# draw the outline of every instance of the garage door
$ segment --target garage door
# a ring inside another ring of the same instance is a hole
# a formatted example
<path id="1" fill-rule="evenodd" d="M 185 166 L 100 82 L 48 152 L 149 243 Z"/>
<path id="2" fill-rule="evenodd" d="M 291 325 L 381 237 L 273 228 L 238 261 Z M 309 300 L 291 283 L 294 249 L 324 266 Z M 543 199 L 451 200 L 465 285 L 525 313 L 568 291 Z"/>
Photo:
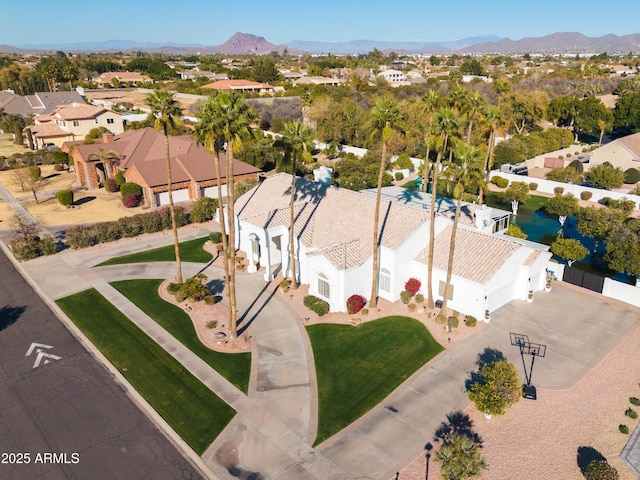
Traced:
<path id="1" fill-rule="evenodd" d="M 218 193 L 217 186 L 212 186 L 210 187 L 205 187 L 203 191 L 203 196 L 204 196 L 216 199 L 218 198 Z M 225 184 L 221 186 L 222 196 L 226 198 L 227 192 L 227 185 Z"/>
<path id="2" fill-rule="evenodd" d="M 487 297 L 487 308 L 492 312 L 496 310 L 511 301 L 514 297 L 514 283 L 509 283 L 511 284 L 506 284 L 489 293 Z"/>
<path id="3" fill-rule="evenodd" d="M 188 189 L 181 189 L 177 190 L 173 190 L 172 193 L 174 203 L 185 201 L 189 200 L 189 193 Z M 168 192 L 163 192 L 158 194 L 157 195 L 157 202 L 159 206 L 169 205 L 169 199 Z"/>

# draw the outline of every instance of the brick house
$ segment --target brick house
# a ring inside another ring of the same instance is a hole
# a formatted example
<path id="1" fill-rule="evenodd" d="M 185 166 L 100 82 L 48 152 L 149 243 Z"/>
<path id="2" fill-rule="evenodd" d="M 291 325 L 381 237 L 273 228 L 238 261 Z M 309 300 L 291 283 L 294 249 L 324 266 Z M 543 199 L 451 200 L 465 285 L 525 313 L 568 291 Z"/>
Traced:
<path id="1" fill-rule="evenodd" d="M 115 177 L 117 171 L 123 170 L 126 181 L 136 183 L 142 187 L 144 202 L 152 207 L 168 205 L 165 136 L 151 127 L 138 130 L 130 130 L 118 135 L 104 135 L 102 144 L 84 145 L 65 144 L 63 150 L 70 151 L 76 166 L 77 181 L 89 189 L 99 188 L 100 183 L 106 179 Z M 214 166 L 214 157 L 188 135 L 169 137 L 173 198 L 175 202 L 194 200 L 203 196 L 217 198 L 217 177 Z M 260 169 L 235 159 L 234 164 L 235 181 L 257 180 Z M 220 157 L 223 195 L 226 195 L 226 154 L 222 153 Z"/>

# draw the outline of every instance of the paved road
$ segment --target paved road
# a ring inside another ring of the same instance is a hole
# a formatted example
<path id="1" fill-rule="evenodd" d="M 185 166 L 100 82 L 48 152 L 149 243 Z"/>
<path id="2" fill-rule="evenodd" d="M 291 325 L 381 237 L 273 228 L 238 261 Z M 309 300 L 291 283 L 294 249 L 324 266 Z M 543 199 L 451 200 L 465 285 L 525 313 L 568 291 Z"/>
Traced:
<path id="1" fill-rule="evenodd" d="M 203 478 L 136 406 L 113 379 L 68 331 L 24 280 L 5 256 L 0 252 L 0 455 L 0 478 L 20 480 L 97 479 L 113 480 L 168 479 L 198 479 Z M 35 348 L 30 356 L 25 356 L 32 342 L 49 345 L 54 348 L 39 347 L 44 352 L 61 358 L 40 358 L 39 366 L 34 367 L 39 352 Z M 15 457 L 6 454 L 29 454 L 29 464 L 18 464 Z M 53 462 L 42 454 L 63 454 Z"/>

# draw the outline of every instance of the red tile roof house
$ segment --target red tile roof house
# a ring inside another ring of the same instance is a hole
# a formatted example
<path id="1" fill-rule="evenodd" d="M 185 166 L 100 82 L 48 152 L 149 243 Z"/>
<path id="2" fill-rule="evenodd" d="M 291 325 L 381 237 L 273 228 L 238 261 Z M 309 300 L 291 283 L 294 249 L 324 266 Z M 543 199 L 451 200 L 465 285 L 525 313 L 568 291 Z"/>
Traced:
<path id="1" fill-rule="evenodd" d="M 123 170 L 126 181 L 136 183 L 142 187 L 144 202 L 152 207 L 168 205 L 165 139 L 163 134 L 151 128 L 137 130 L 130 130 L 118 135 L 105 135 L 101 144 L 84 145 L 67 143 L 62 150 L 70 151 L 75 163 L 77 181 L 89 189 L 96 189 L 105 179 L 115 177 L 118 170 Z M 170 136 L 169 142 L 171 165 L 173 198 L 175 202 L 194 200 L 202 196 L 217 198 L 217 178 L 214 166 L 214 157 L 195 141 L 190 135 Z M 234 160 L 234 177 L 236 181 L 247 180 L 257 180 L 259 169 L 240 161 Z M 223 152 L 220 157 L 223 188 L 223 195 L 226 195 L 226 156 Z M 114 162 L 106 160 L 107 155 L 117 158 Z"/>
<path id="2" fill-rule="evenodd" d="M 39 115 L 34 118 L 35 125 L 27 127 L 31 131 L 36 149 L 47 143 L 52 143 L 61 148 L 64 142 L 79 140 L 83 140 L 90 130 L 103 126 L 114 134 L 122 133 L 124 129 L 122 115 L 105 108 L 81 103 L 73 103 L 66 105 L 60 105 L 48 115 Z"/>

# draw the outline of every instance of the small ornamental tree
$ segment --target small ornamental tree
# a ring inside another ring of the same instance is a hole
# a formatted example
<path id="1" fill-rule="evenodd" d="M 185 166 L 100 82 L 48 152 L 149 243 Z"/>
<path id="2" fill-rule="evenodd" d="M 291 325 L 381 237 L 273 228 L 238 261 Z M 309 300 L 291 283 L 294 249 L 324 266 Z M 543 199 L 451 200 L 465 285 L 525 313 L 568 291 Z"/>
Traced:
<path id="1" fill-rule="evenodd" d="M 565 195 L 557 194 L 548 200 L 545 206 L 546 212 L 551 215 L 557 215 L 562 228 L 567 217 L 574 215 L 579 211 L 578 199 L 570 193 Z"/>
<path id="2" fill-rule="evenodd" d="M 621 168 L 602 164 L 587 171 L 584 176 L 586 181 L 594 185 L 595 187 L 609 190 L 622 187 L 624 183 L 624 173 Z"/>
<path id="3" fill-rule="evenodd" d="M 529 193 L 529 185 L 524 182 L 512 182 L 506 190 L 502 193 L 502 197 L 505 201 L 510 202 L 512 209 L 513 215 L 517 215 L 518 207 L 520 202 L 526 202 L 530 198 Z"/>
<path id="4" fill-rule="evenodd" d="M 354 294 L 348 298 L 347 303 L 346 301 L 347 310 L 349 314 L 355 314 L 359 312 L 364 307 L 366 303 L 366 299 L 360 295 Z"/>
<path id="5" fill-rule="evenodd" d="M 206 222 L 212 220 L 217 210 L 218 206 L 218 201 L 219 200 L 204 196 L 197 199 L 193 204 L 190 216 L 191 221 L 195 223 L 201 223 Z"/>
<path id="6" fill-rule="evenodd" d="M 589 254 L 589 250 L 581 244 L 581 242 L 575 239 L 569 238 L 559 237 L 551 244 L 550 249 L 553 254 L 566 260 L 567 260 L 569 266 L 572 266 L 573 262 L 581 260 L 585 258 Z"/>
<path id="7" fill-rule="evenodd" d="M 485 414 L 498 416 L 504 414 L 507 408 L 520 400 L 522 388 L 518 378 L 518 373 L 516 368 L 513 364 L 503 360 L 499 360 L 492 363 L 484 364 L 479 371 L 477 381 L 471 385 L 468 391 L 468 398 L 475 403 L 477 409 Z"/>
<path id="8" fill-rule="evenodd" d="M 419 290 L 421 286 L 421 282 L 418 279 L 414 278 L 410 278 L 405 284 L 405 290 L 409 292 L 410 292 L 411 296 L 414 296 Z"/>
<path id="9" fill-rule="evenodd" d="M 505 232 L 506 235 L 522 239 L 526 239 L 528 235 L 517 225 L 512 223 L 510 223 Z"/>
<path id="10" fill-rule="evenodd" d="M 462 480 L 480 476 L 483 470 L 489 468 L 484 458 L 481 454 L 481 445 L 475 441 L 473 437 L 459 433 L 453 433 L 444 440 L 439 450 L 435 452 L 435 461 L 441 463 L 441 477 L 446 480 Z"/>

